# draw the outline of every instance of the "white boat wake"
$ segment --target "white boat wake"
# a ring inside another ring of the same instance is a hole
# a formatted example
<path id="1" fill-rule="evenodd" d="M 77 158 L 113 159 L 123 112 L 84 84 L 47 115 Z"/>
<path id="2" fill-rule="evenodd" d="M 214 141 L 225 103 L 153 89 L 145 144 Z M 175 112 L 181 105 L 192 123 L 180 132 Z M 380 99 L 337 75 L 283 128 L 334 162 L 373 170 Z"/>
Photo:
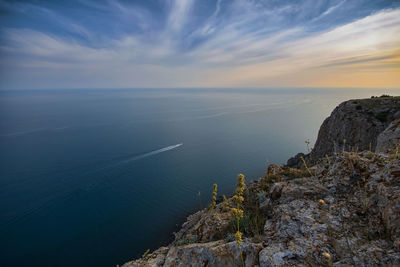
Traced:
<path id="1" fill-rule="evenodd" d="M 161 153 L 171 150 L 175 149 L 183 145 L 183 143 L 178 144 L 169 146 L 156 150 L 140 155 L 124 160 L 117 163 L 118 165 L 121 164 L 129 162 L 138 160 L 144 158 L 148 157 Z"/>
<path id="2" fill-rule="evenodd" d="M 183 145 L 183 143 L 179 143 L 179 144 L 169 146 L 156 150 L 146 153 L 136 156 L 126 159 L 120 161 L 106 167 L 102 168 L 102 170 L 106 169 L 113 168 L 122 164 L 124 164 L 135 161 L 145 158 L 161 153 L 171 150 L 175 149 Z"/>

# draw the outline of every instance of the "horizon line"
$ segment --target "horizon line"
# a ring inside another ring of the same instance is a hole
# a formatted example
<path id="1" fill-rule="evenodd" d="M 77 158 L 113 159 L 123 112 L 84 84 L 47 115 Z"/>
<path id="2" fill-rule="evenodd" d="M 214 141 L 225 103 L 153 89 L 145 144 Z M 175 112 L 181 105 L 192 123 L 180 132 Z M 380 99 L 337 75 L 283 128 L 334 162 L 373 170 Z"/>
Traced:
<path id="1" fill-rule="evenodd" d="M 9 91 L 44 90 L 119 90 L 117 89 L 124 90 L 143 90 L 166 89 L 183 89 L 181 90 L 190 89 L 242 89 L 246 90 L 251 89 L 312 89 L 366 89 L 389 90 L 400 90 L 400 87 L 370 87 L 344 86 L 340 86 L 336 87 L 328 86 L 323 87 L 315 86 L 255 86 L 243 87 L 245 86 L 237 87 L 195 87 L 189 86 L 185 87 L 181 86 L 182 87 L 71 87 L 67 88 L 59 87 L 32 88 L 16 88 L 8 89 L 0 88 L 0 91 Z"/>

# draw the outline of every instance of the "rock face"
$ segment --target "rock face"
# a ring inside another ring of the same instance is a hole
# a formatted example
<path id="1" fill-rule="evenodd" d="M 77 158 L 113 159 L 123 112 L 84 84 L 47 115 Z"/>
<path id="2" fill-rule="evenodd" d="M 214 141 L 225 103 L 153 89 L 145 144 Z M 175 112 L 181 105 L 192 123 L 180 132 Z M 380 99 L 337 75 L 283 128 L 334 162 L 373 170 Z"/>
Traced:
<path id="1" fill-rule="evenodd" d="M 376 98 L 353 100 L 346 101 L 340 104 L 323 123 L 319 131 L 317 141 L 309 156 L 309 160 L 314 161 L 336 152 L 359 150 L 357 151 L 369 150 L 374 151 L 377 144 L 377 138 L 379 134 L 385 130 L 394 119 L 400 117 L 400 97 L 380 97 Z M 287 165 L 291 167 L 298 167 L 302 165 L 299 157 L 294 157 L 288 160 Z"/>
<path id="2" fill-rule="evenodd" d="M 308 156 L 303 153 L 299 153 L 297 154 L 293 157 L 289 158 L 286 165 L 290 167 L 301 167 L 302 163 L 301 161 L 301 157 L 303 157 L 304 158 Z"/>
<path id="3" fill-rule="evenodd" d="M 259 235 L 248 234 L 241 245 L 245 266 L 400 266 L 400 160 L 391 154 L 377 154 L 367 151 L 357 153 L 344 152 L 322 160 L 312 168 L 312 176 L 301 170 L 271 165 L 267 176 L 248 185 L 246 189 L 258 198 L 257 205 L 265 221 Z M 227 206 L 234 207 L 232 199 L 227 202 L 218 203 L 215 210 L 205 209 L 191 216 L 176 235 L 176 240 L 167 247 L 163 247 L 140 259 L 126 263 L 124 267 L 133 266 L 242 266 L 237 244 L 229 238 L 233 230 L 230 224 L 230 213 Z M 247 204 L 242 207 L 245 211 L 250 208 Z"/>
<path id="4" fill-rule="evenodd" d="M 173 246 L 169 248 L 163 247 L 154 252 L 145 258 L 124 264 L 123 266 L 130 267 L 177 266 L 183 267 L 192 266 L 224 266 L 241 267 L 242 265 L 240 255 L 235 242 L 231 242 L 227 243 L 221 240 L 212 242 L 191 244 L 184 246 Z M 255 266 L 258 262 L 258 254 L 262 247 L 262 243 L 254 243 L 244 240 L 241 246 L 242 252 L 245 256 L 245 266 Z"/>
<path id="5" fill-rule="evenodd" d="M 385 130 L 393 119 L 395 114 L 400 111 L 400 97 L 385 97 L 383 98 L 376 98 L 356 100 L 352 100 L 341 103 L 323 123 L 320 129 L 316 143 L 311 153 L 312 158 L 322 158 L 326 154 L 331 155 L 334 151 L 338 152 L 342 150 L 348 151 L 352 148 L 360 150 L 369 150 L 371 145 L 371 149 L 374 150 L 377 142 L 378 135 Z"/>
<path id="6" fill-rule="evenodd" d="M 391 150 L 395 150 L 396 148 L 400 143 L 400 118 L 398 118 L 391 122 L 387 128 L 381 133 L 379 135 L 377 139 L 376 153 L 377 152 L 381 152 L 385 153 L 390 151 Z"/>
<path id="7" fill-rule="evenodd" d="M 280 197 L 273 204 L 274 215 L 271 219 L 266 221 L 264 231 L 266 247 L 259 254 L 259 266 L 325 266 L 329 265 L 327 258 L 323 256 L 324 252 L 329 253 L 333 266 L 378 266 L 382 264 L 388 266 L 395 266 L 400 264 L 400 183 L 397 179 L 397 172 L 400 168 L 400 161 L 368 152 L 358 154 L 346 153 L 325 160 L 317 165 L 315 177 L 303 178 L 297 178 L 293 180 L 285 180 L 273 185 L 280 188 Z M 386 211 L 392 215 L 386 215 Z"/>

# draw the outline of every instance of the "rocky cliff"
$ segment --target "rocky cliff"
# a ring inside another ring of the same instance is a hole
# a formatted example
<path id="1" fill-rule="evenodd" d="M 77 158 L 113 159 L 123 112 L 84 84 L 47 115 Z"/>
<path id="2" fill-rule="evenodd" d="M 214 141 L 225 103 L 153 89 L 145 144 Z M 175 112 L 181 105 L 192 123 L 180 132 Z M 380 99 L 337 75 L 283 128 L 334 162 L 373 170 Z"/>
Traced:
<path id="1" fill-rule="evenodd" d="M 335 152 L 356 150 L 360 151 L 367 150 L 375 151 L 379 134 L 385 130 L 393 120 L 400 117 L 400 97 L 381 96 L 368 99 L 361 99 L 345 101 L 339 105 L 323 123 L 319 131 L 317 140 L 314 147 L 309 155 L 300 154 L 288 160 L 287 165 L 293 167 L 303 165 L 300 159 L 300 155 L 306 158 L 310 161 L 315 161 L 327 155 L 331 155 Z"/>
<path id="2" fill-rule="evenodd" d="M 377 145 L 375 151 L 378 152 L 382 152 L 384 153 L 399 149 L 400 139 L 400 118 L 396 118 L 398 119 L 393 120 L 385 130 L 381 133 L 379 135 L 377 139 Z"/>
<path id="3" fill-rule="evenodd" d="M 376 106 L 376 102 L 357 100 L 359 104 L 348 101 L 340 105 L 324 123 L 320 131 L 319 139 L 326 135 L 328 139 L 334 136 L 338 141 L 342 136 L 340 131 L 347 133 L 343 137 L 349 140 L 347 144 L 359 144 L 359 152 L 340 149 L 330 156 L 321 158 L 315 165 L 302 169 L 270 165 L 265 176 L 247 185 L 241 207 L 245 211 L 240 222 L 240 229 L 243 233 L 243 241 L 240 245 L 245 266 L 400 266 L 400 158 L 398 150 L 389 148 L 398 143 L 394 137 L 399 133 L 399 120 L 393 120 L 389 127 L 387 121 L 395 117 L 392 111 L 399 108 L 392 100 L 381 99 L 381 109 Z M 236 205 L 232 197 L 216 204 L 215 208 L 204 209 L 188 217 L 179 232 L 175 233 L 175 240 L 166 247 L 162 247 L 142 258 L 124 264 L 125 267 L 142 266 L 242 266 L 241 255 L 234 237 L 235 227 L 232 210 Z M 375 110 L 369 129 L 360 123 L 369 120 L 356 112 L 353 120 L 343 113 L 347 110 L 371 110 Z M 361 140 L 365 137 L 372 138 L 379 130 L 382 136 L 374 138 L 380 153 L 369 151 L 369 144 Z M 335 131 L 335 135 L 325 131 L 329 129 Z M 371 127 L 375 127 L 374 134 L 370 135 Z M 354 127 L 347 120 L 357 123 Z M 387 115 L 376 118 L 382 112 Z M 347 127 L 341 126 L 344 120 Z M 335 121 L 340 126 L 333 126 Z M 320 140 L 318 147 L 322 149 Z"/>

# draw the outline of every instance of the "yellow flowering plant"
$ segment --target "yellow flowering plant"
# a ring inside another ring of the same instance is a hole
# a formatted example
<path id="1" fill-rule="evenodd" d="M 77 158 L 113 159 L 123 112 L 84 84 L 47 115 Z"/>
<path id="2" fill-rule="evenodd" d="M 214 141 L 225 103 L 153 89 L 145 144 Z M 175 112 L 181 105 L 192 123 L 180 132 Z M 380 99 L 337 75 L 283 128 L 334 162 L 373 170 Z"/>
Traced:
<path id="1" fill-rule="evenodd" d="M 214 210 L 216 205 L 217 188 L 217 184 L 215 184 L 213 185 L 212 200 L 213 200 L 211 204 L 211 209 Z"/>
<path id="2" fill-rule="evenodd" d="M 232 208 L 231 211 L 233 215 L 236 219 L 236 228 L 235 239 L 237 243 L 242 263 L 243 267 L 245 266 L 242 251 L 240 245 L 242 242 L 242 232 L 240 232 L 240 219 L 244 217 L 243 216 L 244 211 L 240 208 L 241 203 L 243 203 L 244 199 L 243 194 L 245 189 L 244 176 L 243 174 L 239 174 L 237 180 L 238 178 L 238 185 L 237 183 L 236 193 L 233 197 L 233 199 L 236 203 L 236 208 Z"/>
<path id="3" fill-rule="evenodd" d="M 229 209 L 230 211 L 229 202 L 226 196 L 224 195 L 223 194 L 224 205 L 225 211 L 229 211 Z"/>

